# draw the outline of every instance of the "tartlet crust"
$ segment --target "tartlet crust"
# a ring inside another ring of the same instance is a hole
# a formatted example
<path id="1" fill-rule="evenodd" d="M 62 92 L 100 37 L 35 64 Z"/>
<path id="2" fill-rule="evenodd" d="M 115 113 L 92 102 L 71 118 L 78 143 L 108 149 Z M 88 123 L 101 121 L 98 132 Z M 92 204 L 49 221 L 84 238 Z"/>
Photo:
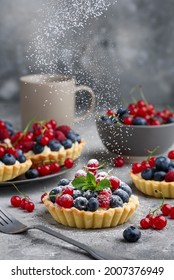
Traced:
<path id="1" fill-rule="evenodd" d="M 138 174 L 134 174 L 131 172 L 130 174 L 131 178 L 137 189 L 141 191 L 143 193 L 149 196 L 160 198 L 162 197 L 167 198 L 174 198 L 174 182 L 157 181 L 151 180 L 145 180 L 142 178 L 140 173 Z"/>
<path id="2" fill-rule="evenodd" d="M 128 221 L 128 219 L 132 216 L 139 204 L 138 197 L 131 194 L 131 196 L 128 203 L 124 203 L 123 207 L 114 208 L 110 208 L 107 210 L 100 208 L 94 212 L 86 211 L 82 210 L 82 212 L 74 207 L 68 208 L 61 207 L 56 204 L 54 204 L 45 196 L 43 200 L 44 204 L 49 212 L 52 216 L 57 222 L 66 226 L 77 228 L 90 229 L 97 229 L 114 227 L 118 225 L 122 224 Z"/>
<path id="3" fill-rule="evenodd" d="M 43 163 L 51 161 L 52 162 L 58 162 L 62 167 L 64 164 L 64 162 L 66 158 L 70 158 L 74 160 L 78 158 L 80 156 L 85 145 L 85 141 L 83 140 L 79 143 L 77 142 L 73 143 L 72 147 L 68 149 L 60 149 L 60 151 L 56 152 L 50 151 L 46 153 L 36 154 L 32 154 L 32 155 L 28 153 L 25 154 L 26 158 L 31 160 L 32 162 L 32 167 L 40 165 Z"/>
<path id="4" fill-rule="evenodd" d="M 28 161 L 27 159 L 24 163 L 20 163 L 12 165 L 4 165 L 0 166 L 0 182 L 3 182 L 11 180 L 23 174 L 31 167 L 32 163 L 30 159 Z"/>

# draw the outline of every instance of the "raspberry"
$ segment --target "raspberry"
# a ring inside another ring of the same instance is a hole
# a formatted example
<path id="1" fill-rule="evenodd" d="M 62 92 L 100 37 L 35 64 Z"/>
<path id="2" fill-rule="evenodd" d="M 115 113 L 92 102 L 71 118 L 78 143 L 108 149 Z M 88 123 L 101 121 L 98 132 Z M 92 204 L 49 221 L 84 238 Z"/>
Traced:
<path id="1" fill-rule="evenodd" d="M 102 195 L 98 195 L 98 197 L 99 207 L 104 208 L 109 208 L 110 204 L 110 200 L 108 196 Z"/>
<path id="2" fill-rule="evenodd" d="M 64 195 L 58 196 L 56 198 L 56 203 L 60 206 L 64 207 L 65 208 L 71 208 L 73 205 L 73 197 L 71 195 L 67 194 L 62 194 Z"/>
<path id="3" fill-rule="evenodd" d="M 163 179 L 167 182 L 174 182 L 174 171 L 172 170 L 166 173 L 168 174 L 165 175 L 165 179 Z"/>
<path id="4" fill-rule="evenodd" d="M 106 189 L 99 191 L 99 195 L 102 195 L 107 197 L 110 198 L 112 194 L 112 192 L 110 188 Z"/>
<path id="5" fill-rule="evenodd" d="M 59 126 L 56 128 L 56 132 L 58 130 L 65 134 L 66 136 L 69 131 L 70 133 L 71 128 L 69 126 L 65 125 L 60 125 L 62 126 Z"/>
<path id="6" fill-rule="evenodd" d="M 60 142 L 64 141 L 65 139 L 66 141 L 66 137 L 64 133 L 58 130 L 56 131 L 55 132 L 55 139 L 59 141 Z"/>

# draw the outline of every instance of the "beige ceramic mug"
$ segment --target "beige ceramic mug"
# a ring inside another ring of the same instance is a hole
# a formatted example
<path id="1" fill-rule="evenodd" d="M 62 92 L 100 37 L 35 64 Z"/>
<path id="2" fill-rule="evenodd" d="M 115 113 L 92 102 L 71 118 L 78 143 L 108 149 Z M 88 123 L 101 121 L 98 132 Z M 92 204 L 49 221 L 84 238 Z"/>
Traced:
<path id="1" fill-rule="evenodd" d="M 24 76 L 20 78 L 20 99 L 21 119 L 21 123 L 23 130 L 29 122 L 33 119 L 40 120 L 48 120 L 52 119 L 56 120 L 58 125 L 65 124 L 71 126 L 76 122 L 82 120 L 94 110 L 95 102 L 95 97 L 94 93 L 90 87 L 83 85 L 76 85 L 75 79 L 71 77 L 63 75 L 47 75 L 38 74 L 34 75 L 30 75 Z M 83 91 L 90 96 L 89 101 L 87 105 L 86 112 L 78 117 L 75 117 L 75 109 L 76 93 L 79 91 Z"/>

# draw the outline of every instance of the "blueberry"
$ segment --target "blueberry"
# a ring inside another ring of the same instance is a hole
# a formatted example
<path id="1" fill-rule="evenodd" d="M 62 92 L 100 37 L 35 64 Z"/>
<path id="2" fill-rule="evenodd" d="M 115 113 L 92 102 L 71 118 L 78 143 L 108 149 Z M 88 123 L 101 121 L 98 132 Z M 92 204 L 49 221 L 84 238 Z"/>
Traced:
<path id="1" fill-rule="evenodd" d="M 19 155 L 17 158 L 17 159 L 20 163 L 24 163 L 26 161 L 26 157 L 22 154 L 23 155 Z"/>
<path id="2" fill-rule="evenodd" d="M 87 210 L 88 204 L 88 200 L 84 197 L 80 196 L 82 197 L 77 197 L 74 201 L 74 207 L 80 210 Z"/>
<path id="3" fill-rule="evenodd" d="M 21 149 L 17 149 L 18 157 L 22 155 L 23 155 L 23 151 Z"/>
<path id="4" fill-rule="evenodd" d="M 156 171 L 155 173 L 154 171 L 153 180 L 158 181 L 163 181 L 165 177 L 166 173 L 167 172 L 161 171 Z"/>
<path id="5" fill-rule="evenodd" d="M 8 153 L 4 155 L 1 160 L 5 165 L 14 165 L 16 161 L 15 157 L 11 154 L 8 154 Z"/>
<path id="6" fill-rule="evenodd" d="M 88 202 L 88 211 L 92 211 L 92 212 L 96 211 L 99 207 L 99 203 L 97 199 L 98 198 L 91 197 Z"/>
<path id="7" fill-rule="evenodd" d="M 38 137 L 37 135 L 36 142 L 39 143 L 40 143 L 40 141 L 43 136 L 41 133 Z"/>
<path id="8" fill-rule="evenodd" d="M 65 147 L 63 148 L 68 149 L 72 147 L 72 141 L 70 139 L 66 139 L 61 142 L 61 144 Z"/>
<path id="9" fill-rule="evenodd" d="M 110 207 L 113 208 L 119 207 L 123 207 L 123 200 L 119 197 L 121 196 L 116 195 L 112 195 L 110 199 Z"/>
<path id="10" fill-rule="evenodd" d="M 145 169 L 141 172 L 141 174 L 142 178 L 146 180 L 152 180 L 153 176 L 153 172 L 152 168 L 147 168 Z"/>
<path id="11" fill-rule="evenodd" d="M 59 186 L 51 190 L 49 194 L 49 198 L 51 202 L 55 203 L 56 197 L 56 195 L 61 193 L 62 189 L 61 186 Z"/>
<path id="12" fill-rule="evenodd" d="M 81 136 L 80 135 L 76 133 L 76 140 L 79 144 L 81 141 Z"/>
<path id="13" fill-rule="evenodd" d="M 108 116 L 102 115 L 104 116 L 100 116 L 99 120 L 102 120 L 100 121 L 105 122 L 109 124 L 111 123 L 111 118 Z"/>
<path id="14" fill-rule="evenodd" d="M 39 173 L 38 170 L 33 168 L 34 169 L 30 169 L 25 173 L 25 177 L 28 179 L 33 179 L 39 177 Z"/>
<path id="15" fill-rule="evenodd" d="M 120 187 L 119 185 L 119 189 L 121 189 L 128 193 L 128 194 L 130 197 L 132 193 L 132 189 L 124 182 L 121 182 Z"/>
<path id="16" fill-rule="evenodd" d="M 167 123 L 174 123 L 174 117 L 170 117 L 167 119 Z"/>
<path id="17" fill-rule="evenodd" d="M 136 117 L 133 119 L 133 123 L 131 124 L 136 125 L 147 125 L 147 123 L 145 119 L 141 117 Z"/>
<path id="18" fill-rule="evenodd" d="M 10 134 L 11 137 L 15 132 L 14 131 L 14 130 L 13 126 L 10 122 L 6 121 L 5 122 L 6 128 L 7 128 Z"/>
<path id="19" fill-rule="evenodd" d="M 125 108 L 119 108 L 117 111 L 118 116 L 122 116 L 126 114 L 128 114 L 128 110 Z"/>
<path id="20" fill-rule="evenodd" d="M 58 186 L 64 186 L 69 184 L 71 182 L 67 179 L 63 179 L 65 178 L 61 179 L 58 183 Z"/>
<path id="21" fill-rule="evenodd" d="M 130 201 L 129 200 L 129 196 L 127 192 L 123 190 L 118 188 L 118 189 L 113 192 L 113 195 L 117 195 L 118 196 L 122 199 L 123 203 Z"/>
<path id="22" fill-rule="evenodd" d="M 168 169 L 170 165 L 171 162 L 169 158 L 164 156 L 159 156 L 161 157 L 157 157 L 155 161 L 155 166 L 158 170 L 163 171 L 168 171 Z"/>
<path id="23" fill-rule="evenodd" d="M 91 191 L 92 190 L 88 190 L 84 192 L 83 195 L 88 201 L 91 197 L 92 197 L 96 198 L 97 196 L 97 192 Z"/>
<path id="24" fill-rule="evenodd" d="M 123 231 L 123 237 L 124 237 L 126 241 L 131 242 L 135 242 L 139 240 L 141 236 L 141 232 L 137 227 L 131 226 L 127 228 Z"/>
<path id="25" fill-rule="evenodd" d="M 72 130 L 68 132 L 66 136 L 67 136 L 68 140 L 69 138 L 74 144 L 77 140 L 77 137 L 74 131 L 72 131 Z"/>
<path id="26" fill-rule="evenodd" d="M 50 140 L 48 144 L 48 146 L 51 150 L 52 151 L 59 151 L 59 150 L 62 146 L 59 141 L 55 140 Z"/>
<path id="27" fill-rule="evenodd" d="M 35 154 L 39 154 L 43 152 L 44 148 L 44 146 L 38 143 L 36 143 L 33 147 L 32 149 L 34 153 Z"/>
<path id="28" fill-rule="evenodd" d="M 83 196 L 83 191 L 79 189 L 74 189 L 73 194 L 73 199 L 74 199 L 80 196 Z"/>

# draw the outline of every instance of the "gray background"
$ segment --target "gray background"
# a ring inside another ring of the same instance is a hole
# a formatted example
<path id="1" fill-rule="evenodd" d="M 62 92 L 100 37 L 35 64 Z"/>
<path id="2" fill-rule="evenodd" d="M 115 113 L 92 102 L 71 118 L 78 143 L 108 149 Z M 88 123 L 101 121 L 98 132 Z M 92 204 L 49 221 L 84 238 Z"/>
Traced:
<path id="1" fill-rule="evenodd" d="M 63 36 L 57 36 L 55 26 L 60 28 L 64 27 L 63 18 L 58 17 L 58 10 L 66 8 L 73 15 L 72 3 L 77 2 L 74 0 L 57 1 L 29 0 L 17 0 L 13 1 L 7 0 L 0 0 L 0 101 L 6 100 L 19 101 L 19 77 L 27 73 L 50 72 L 62 72 L 75 75 L 77 79 L 77 82 L 89 85 L 93 88 L 96 94 L 98 102 L 102 109 L 110 105 L 114 107 L 117 102 L 122 102 L 122 98 L 129 100 L 129 91 L 137 84 L 141 84 L 148 101 L 158 105 L 172 106 L 174 101 L 174 84 L 173 80 L 174 72 L 174 19 L 173 15 L 174 9 L 174 1 L 170 0 L 118 0 L 117 4 L 114 0 L 103 1 L 111 5 L 97 17 L 89 15 L 85 22 L 81 14 L 80 17 L 83 27 L 76 26 L 68 30 L 64 30 Z M 53 53 L 57 57 L 53 62 Z M 50 1 L 52 5 L 48 5 Z"/>

